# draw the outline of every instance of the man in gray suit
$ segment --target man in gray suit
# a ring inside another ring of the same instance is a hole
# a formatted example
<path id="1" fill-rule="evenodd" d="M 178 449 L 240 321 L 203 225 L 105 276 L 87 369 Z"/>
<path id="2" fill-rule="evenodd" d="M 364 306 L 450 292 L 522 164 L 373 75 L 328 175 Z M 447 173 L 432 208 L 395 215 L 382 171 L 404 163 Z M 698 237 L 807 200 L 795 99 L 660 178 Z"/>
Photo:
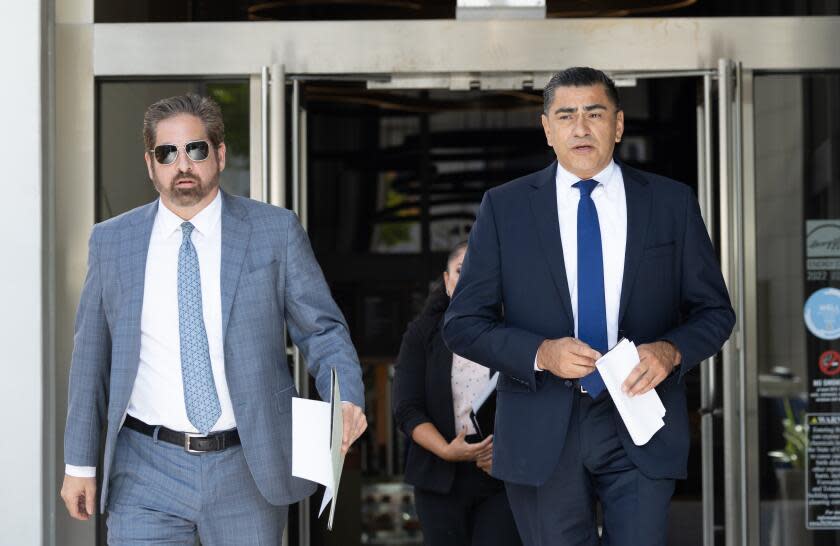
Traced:
<path id="1" fill-rule="evenodd" d="M 302 227 L 290 211 L 221 192 L 218 179 L 225 165 L 224 127 L 219 107 L 212 99 L 189 95 L 161 100 L 149 107 L 144 118 L 145 162 L 160 199 L 95 226 L 90 237 L 88 270 L 76 318 L 65 441 L 66 474 L 61 494 L 72 517 L 87 521 L 95 511 L 96 469 L 102 429 L 106 429 L 101 510 L 108 509 L 108 544 L 194 544 L 197 534 L 203 545 L 280 544 L 289 505 L 313 493 L 315 484 L 291 476 L 291 404 L 296 392 L 287 366 L 284 326 L 302 353 L 322 397 L 329 398 L 331 369 L 337 370 L 344 414 L 343 452 L 366 430 L 361 370 L 342 315 L 334 302 Z"/>

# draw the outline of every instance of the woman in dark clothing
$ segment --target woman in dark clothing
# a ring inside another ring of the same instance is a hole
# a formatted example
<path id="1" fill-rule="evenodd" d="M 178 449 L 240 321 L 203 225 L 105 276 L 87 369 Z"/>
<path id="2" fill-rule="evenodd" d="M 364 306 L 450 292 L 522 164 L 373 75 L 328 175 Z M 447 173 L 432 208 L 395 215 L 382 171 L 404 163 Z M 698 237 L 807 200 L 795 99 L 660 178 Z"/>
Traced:
<path id="1" fill-rule="evenodd" d="M 486 389 L 491 378 L 489 369 L 455 355 L 445 346 L 441 333 L 444 312 L 457 282 L 466 248 L 466 243 L 457 246 L 450 254 L 442 284 L 433 289 L 421 314 L 407 328 L 398 357 L 394 382 L 394 414 L 398 426 L 410 439 L 404 480 L 415 487 L 416 507 L 427 546 L 513 546 L 521 544 L 508 503 L 503 483 L 490 476 L 492 464 L 492 433 L 482 440 L 468 416 L 472 402 L 481 391 Z"/>

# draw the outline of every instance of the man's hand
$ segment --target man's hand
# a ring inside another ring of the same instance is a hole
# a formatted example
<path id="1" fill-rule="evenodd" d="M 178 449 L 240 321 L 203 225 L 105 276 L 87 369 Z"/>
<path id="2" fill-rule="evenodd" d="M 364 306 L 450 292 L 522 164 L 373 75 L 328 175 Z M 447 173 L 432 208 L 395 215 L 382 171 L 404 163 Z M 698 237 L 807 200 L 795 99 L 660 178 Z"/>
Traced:
<path id="1" fill-rule="evenodd" d="M 622 386 L 623 391 L 631 396 L 641 395 L 649 391 L 662 382 L 681 361 L 681 355 L 675 346 L 665 341 L 659 341 L 654 343 L 639 345 L 637 349 L 640 357 L 640 362 L 632 371 L 625 381 Z"/>
<path id="2" fill-rule="evenodd" d="M 466 432 L 463 428 L 460 433 L 446 446 L 445 454 L 443 458 L 450 462 L 476 461 L 480 457 L 486 456 L 488 450 L 492 455 L 492 435 L 477 443 L 470 444 L 465 441 Z"/>
<path id="3" fill-rule="evenodd" d="M 595 361 L 602 355 L 577 338 L 567 337 L 560 339 L 543 341 L 538 350 L 537 357 L 537 367 L 553 374 L 558 377 L 566 379 L 573 379 L 583 377 L 595 371 Z"/>
<path id="4" fill-rule="evenodd" d="M 356 440 L 364 433 L 367 428 L 367 420 L 361 408 L 349 402 L 342 402 L 343 422 L 344 426 L 343 430 L 342 449 L 341 447 L 342 455 L 346 454 L 352 443 Z"/>
<path id="5" fill-rule="evenodd" d="M 96 496 L 96 478 L 91 478 L 77 477 L 65 475 L 60 495 L 64 502 L 69 513 L 73 518 L 84 521 L 88 520 L 95 514 Z"/>

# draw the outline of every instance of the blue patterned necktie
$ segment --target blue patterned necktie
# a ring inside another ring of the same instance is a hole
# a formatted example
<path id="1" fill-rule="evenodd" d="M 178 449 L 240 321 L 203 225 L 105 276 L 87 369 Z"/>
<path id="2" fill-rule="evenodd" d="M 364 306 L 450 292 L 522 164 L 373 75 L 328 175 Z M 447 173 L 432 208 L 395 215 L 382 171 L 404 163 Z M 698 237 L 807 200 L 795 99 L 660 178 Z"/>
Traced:
<path id="1" fill-rule="evenodd" d="M 203 318 L 201 282 L 199 265 L 196 251 L 190 238 L 194 227 L 189 221 L 181 224 L 183 237 L 178 257 L 178 292 L 180 351 L 185 403 L 188 418 L 200 433 L 207 434 L 220 417 L 221 410 L 212 372 L 207 335 Z"/>
<path id="2" fill-rule="evenodd" d="M 608 349 L 602 243 L 598 214 L 591 194 L 599 182 L 593 180 L 582 180 L 573 185 L 580 190 L 577 221 L 577 234 L 578 338 L 603 355 Z M 580 379 L 580 384 L 592 398 L 596 398 L 604 389 L 605 385 L 598 371 L 597 370 Z"/>

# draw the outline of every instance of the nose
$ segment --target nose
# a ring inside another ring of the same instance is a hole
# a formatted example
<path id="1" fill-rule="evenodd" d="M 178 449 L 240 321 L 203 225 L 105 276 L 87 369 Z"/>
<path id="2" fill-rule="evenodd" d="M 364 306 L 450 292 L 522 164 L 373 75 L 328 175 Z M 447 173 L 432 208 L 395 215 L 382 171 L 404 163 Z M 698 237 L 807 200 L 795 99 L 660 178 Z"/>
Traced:
<path id="1" fill-rule="evenodd" d="M 585 114 L 581 114 L 576 117 L 574 128 L 574 136 L 579 137 L 587 137 L 590 133 L 588 127 L 587 119 Z"/>
<path id="2" fill-rule="evenodd" d="M 176 163 L 177 168 L 181 172 L 189 172 L 192 167 L 192 162 L 188 156 L 185 148 L 181 148 L 177 156 Z"/>

